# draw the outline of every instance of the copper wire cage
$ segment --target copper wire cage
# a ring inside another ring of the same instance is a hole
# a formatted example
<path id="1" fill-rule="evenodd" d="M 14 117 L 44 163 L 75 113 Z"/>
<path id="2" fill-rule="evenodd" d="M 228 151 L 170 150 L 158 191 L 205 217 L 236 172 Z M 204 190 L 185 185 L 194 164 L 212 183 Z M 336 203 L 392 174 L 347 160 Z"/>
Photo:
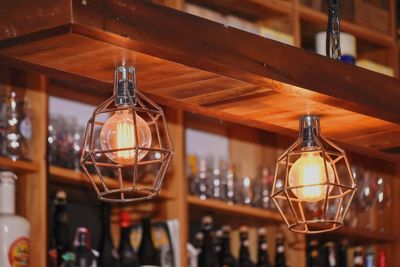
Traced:
<path id="1" fill-rule="evenodd" d="M 348 210 L 356 189 L 355 183 L 345 151 L 321 135 L 319 117 L 308 115 L 300 118 L 299 137 L 277 160 L 274 182 L 271 197 L 283 219 L 290 230 L 300 233 L 318 233 L 330 231 L 340 228 L 343 224 L 344 219 Z M 320 157 L 323 167 L 322 175 L 324 175 L 321 183 L 316 183 L 292 184 L 289 175 L 294 163 L 303 155 L 303 153 L 311 152 Z M 298 189 L 304 192 L 315 189 L 322 190 L 322 199 L 309 200 L 299 197 Z"/>
<path id="2" fill-rule="evenodd" d="M 110 202 L 132 202 L 150 199 L 159 194 L 162 184 L 173 155 L 173 148 L 168 130 L 167 123 L 162 108 L 136 90 L 135 69 L 132 67 L 120 66 L 115 69 L 114 86 L 114 94 L 95 109 L 87 124 L 81 158 L 81 166 L 96 192 L 99 199 Z M 132 115 L 133 129 L 128 138 L 133 138 L 133 146 L 110 149 L 105 149 L 101 144 L 101 130 L 111 116 L 125 111 Z M 144 121 L 147 125 L 150 135 L 151 145 L 142 146 L 138 124 Z M 109 157 L 114 153 L 130 153 L 135 156 L 128 162 L 120 162 L 114 161 Z"/>

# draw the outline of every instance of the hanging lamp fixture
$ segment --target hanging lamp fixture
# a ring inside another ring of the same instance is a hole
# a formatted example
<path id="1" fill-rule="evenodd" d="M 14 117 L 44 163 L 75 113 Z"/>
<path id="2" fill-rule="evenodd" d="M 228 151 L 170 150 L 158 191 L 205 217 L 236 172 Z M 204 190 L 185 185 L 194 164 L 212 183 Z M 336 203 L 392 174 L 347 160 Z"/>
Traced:
<path id="1" fill-rule="evenodd" d="M 100 200 L 112 202 L 130 202 L 153 198 L 160 192 L 161 186 L 173 154 L 173 150 L 163 109 L 136 90 L 136 73 L 134 67 L 120 66 L 115 69 L 114 80 L 114 92 L 112 96 L 96 108 L 87 124 L 81 158 L 81 166 L 95 190 Z"/>
<path id="2" fill-rule="evenodd" d="M 345 151 L 321 135 L 320 121 L 317 116 L 307 115 L 300 118 L 299 137 L 277 160 L 276 169 L 272 194 L 272 199 L 290 230 L 301 233 L 319 233 L 334 230 L 342 226 L 346 214 L 356 189 L 355 183 Z M 277 186 L 282 180 L 284 186 Z"/>

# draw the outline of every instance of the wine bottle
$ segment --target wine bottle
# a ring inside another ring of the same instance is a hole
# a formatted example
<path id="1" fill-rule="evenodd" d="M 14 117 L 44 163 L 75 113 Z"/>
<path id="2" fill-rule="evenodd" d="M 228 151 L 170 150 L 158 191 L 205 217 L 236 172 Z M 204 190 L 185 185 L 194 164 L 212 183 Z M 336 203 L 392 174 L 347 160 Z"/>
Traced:
<path id="1" fill-rule="evenodd" d="M 215 251 L 216 251 L 219 262 L 221 264 L 219 256 L 221 252 L 222 239 L 223 233 L 222 229 L 220 229 L 215 232 L 216 239 L 215 237 Z"/>
<path id="2" fill-rule="evenodd" d="M 200 251 L 202 247 L 204 238 L 204 236 L 202 232 L 198 232 L 197 234 L 196 232 L 194 243 L 194 247 Z"/>
<path id="3" fill-rule="evenodd" d="M 99 254 L 100 252 L 99 261 L 99 267 L 103 267 L 116 266 L 118 263 L 118 254 L 114 246 L 113 241 L 111 234 L 110 224 L 111 204 L 103 202 L 101 205 L 101 209 L 102 213 L 101 218 L 101 224 L 102 230 L 100 238 Z"/>
<path id="4" fill-rule="evenodd" d="M 90 238 L 89 231 L 86 227 L 81 227 L 76 230 L 74 245 L 75 249 L 75 267 L 97 267 L 96 257 L 94 253 L 92 251 L 90 247 Z"/>
<path id="5" fill-rule="evenodd" d="M 374 251 L 372 247 L 369 247 L 366 252 L 365 255 L 365 267 L 376 267 L 375 260 L 375 256 Z"/>
<path id="6" fill-rule="evenodd" d="M 336 252 L 335 248 L 335 244 L 332 242 L 327 242 L 325 245 L 326 252 L 325 265 L 325 266 L 330 267 L 336 267 L 337 265 Z"/>
<path id="7" fill-rule="evenodd" d="M 21 267 L 28 266 L 29 262 L 29 248 L 30 226 L 27 220 L 20 216 L 15 215 L 15 183 L 17 176 L 11 172 L 0 172 L 0 249 L 0 267 L 10 267 L 19 266 Z"/>
<path id="8" fill-rule="evenodd" d="M 381 250 L 380 252 L 379 250 L 378 257 L 378 267 L 386 267 L 386 257 L 385 252 Z"/>
<path id="9" fill-rule="evenodd" d="M 233 256 L 231 252 L 231 248 L 230 239 L 231 228 L 227 225 L 226 225 L 222 227 L 222 232 L 221 243 L 220 252 L 218 256 L 220 267 L 237 267 L 237 262 L 235 258 Z"/>
<path id="10" fill-rule="evenodd" d="M 320 267 L 318 266 L 319 256 L 319 246 L 318 248 L 319 243 L 318 240 L 314 240 L 316 239 L 309 241 L 307 260 L 307 267 Z"/>
<path id="11" fill-rule="evenodd" d="M 340 242 L 339 246 L 337 246 L 337 265 L 340 267 L 347 267 L 347 253 L 348 247 L 347 242 L 348 241 L 344 240 Z"/>
<path id="12" fill-rule="evenodd" d="M 269 259 L 268 252 L 267 233 L 266 228 L 261 228 L 259 229 L 258 230 L 258 253 L 257 257 L 258 257 L 257 263 L 257 267 L 271 267 L 271 265 Z"/>
<path id="13" fill-rule="evenodd" d="M 246 226 L 242 226 L 239 233 L 240 237 L 239 259 L 239 267 L 251 267 L 254 265 L 253 264 L 250 258 L 249 246 L 248 233 L 248 229 Z"/>
<path id="14" fill-rule="evenodd" d="M 202 224 L 203 242 L 202 246 L 201 251 L 198 257 L 198 267 L 218 267 L 219 265 L 214 245 L 213 232 L 213 221 L 211 217 L 209 216 L 205 216 L 202 220 Z"/>
<path id="15" fill-rule="evenodd" d="M 283 235 L 282 233 L 278 233 L 276 239 L 276 248 L 275 263 L 275 267 L 286 267 L 286 262 L 285 249 Z"/>
<path id="16" fill-rule="evenodd" d="M 356 247 L 354 252 L 353 265 L 355 267 L 364 267 L 364 262 L 363 258 L 362 249 L 361 247 Z"/>
<path id="17" fill-rule="evenodd" d="M 54 202 L 53 211 L 53 234 L 54 242 L 57 253 L 57 266 L 60 266 L 64 260 L 63 259 L 63 255 L 66 253 L 71 252 L 72 248 L 71 246 L 70 231 L 68 223 L 67 200 L 67 195 L 65 191 L 60 190 L 56 194 Z"/>
<path id="18" fill-rule="evenodd" d="M 120 232 L 121 230 L 120 238 L 120 242 L 118 251 L 119 253 L 119 267 L 138 267 L 139 265 L 139 261 L 137 256 L 133 249 L 133 248 L 130 241 L 131 227 L 131 223 L 130 214 L 127 212 L 122 210 L 120 213 Z"/>
<path id="19" fill-rule="evenodd" d="M 139 260 L 141 266 L 161 266 L 161 261 L 159 252 L 155 247 L 152 239 L 151 230 L 151 226 L 150 219 L 148 218 L 143 218 L 142 221 L 142 233 L 140 245 L 138 250 L 138 254 Z"/>

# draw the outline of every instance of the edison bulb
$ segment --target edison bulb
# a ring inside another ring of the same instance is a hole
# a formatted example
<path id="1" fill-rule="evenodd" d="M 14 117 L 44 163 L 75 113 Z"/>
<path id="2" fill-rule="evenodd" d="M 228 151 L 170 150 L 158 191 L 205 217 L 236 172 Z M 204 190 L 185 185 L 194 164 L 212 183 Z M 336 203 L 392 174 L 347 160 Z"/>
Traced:
<path id="1" fill-rule="evenodd" d="M 138 134 L 137 138 L 138 144 L 136 146 L 135 129 L 132 111 L 130 110 L 121 110 L 123 111 L 118 111 L 106 121 L 101 130 L 100 135 L 100 142 L 103 150 L 126 149 L 118 151 L 105 153 L 107 157 L 116 163 L 124 165 L 134 163 L 136 159 L 136 152 L 134 147 L 142 147 L 149 148 L 151 145 L 152 140 L 151 131 L 147 123 L 140 116 L 136 115 L 137 134 Z M 139 150 L 138 161 L 145 157 L 148 152 L 147 150 Z"/>
<path id="2" fill-rule="evenodd" d="M 330 163 L 326 161 L 327 173 L 325 171 L 324 160 L 318 152 L 304 152 L 300 158 L 294 163 L 289 172 L 289 186 L 306 186 L 294 189 L 291 189 L 298 199 L 302 201 L 312 202 L 316 202 L 325 198 L 327 187 L 327 185 L 319 185 L 311 186 L 314 184 L 326 184 L 327 180 L 334 182 L 334 171 Z M 330 191 L 333 189 L 330 187 Z M 328 180 L 326 174 L 328 175 Z"/>

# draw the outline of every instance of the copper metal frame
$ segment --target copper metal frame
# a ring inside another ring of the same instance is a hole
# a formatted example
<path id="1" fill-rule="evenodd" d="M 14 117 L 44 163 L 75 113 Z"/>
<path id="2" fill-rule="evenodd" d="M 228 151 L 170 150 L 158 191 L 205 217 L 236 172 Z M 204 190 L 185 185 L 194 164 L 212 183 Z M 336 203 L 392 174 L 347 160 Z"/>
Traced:
<path id="1" fill-rule="evenodd" d="M 321 135 L 319 117 L 307 115 L 300 118 L 299 137 L 277 160 L 273 187 L 271 197 L 283 219 L 290 230 L 300 233 L 318 233 L 335 230 L 341 227 L 355 193 L 356 185 L 345 151 Z M 300 186 L 291 186 L 289 182 L 289 172 L 295 161 L 299 158 L 303 151 L 305 139 L 304 133 L 305 127 L 311 127 L 313 146 L 313 151 L 317 151 L 324 160 L 324 166 L 326 177 L 325 183 Z M 318 185 L 326 186 L 326 194 L 324 199 L 316 202 L 307 202 L 298 198 L 292 191 L 292 189 L 311 187 Z M 328 176 L 327 163 L 332 166 L 334 173 L 334 182 L 329 181 Z M 278 188 L 279 182 L 283 182 L 282 187 Z"/>
<path id="2" fill-rule="evenodd" d="M 114 94 L 95 109 L 92 116 L 87 123 L 81 160 L 81 166 L 96 192 L 99 199 L 104 201 L 113 202 L 130 202 L 150 199 L 159 194 L 163 180 L 165 176 L 173 155 L 173 148 L 166 121 L 162 108 L 135 89 L 135 69 L 132 67 L 120 66 L 115 69 L 114 88 Z M 131 110 L 134 123 L 135 142 L 136 146 L 127 148 L 108 150 L 102 149 L 98 142 L 99 136 L 98 131 L 103 126 L 106 119 L 115 112 L 121 110 Z M 151 130 L 152 136 L 152 143 L 151 147 L 142 147 L 138 146 L 138 132 L 136 124 L 136 114 L 140 115 L 146 122 Z M 121 71 L 127 71 L 129 77 L 125 80 L 124 84 L 133 83 L 134 92 L 128 92 L 126 85 L 124 91 L 128 104 L 121 107 L 116 104 L 118 84 L 121 80 L 120 78 Z M 108 159 L 105 153 L 134 150 L 136 159 L 130 164 L 119 164 Z M 139 172 L 149 166 L 152 174 L 150 178 L 146 176 L 146 181 L 140 181 Z M 147 154 L 143 159 L 138 160 L 139 151 L 146 150 Z M 114 177 L 106 177 L 106 173 L 112 173 Z"/>

